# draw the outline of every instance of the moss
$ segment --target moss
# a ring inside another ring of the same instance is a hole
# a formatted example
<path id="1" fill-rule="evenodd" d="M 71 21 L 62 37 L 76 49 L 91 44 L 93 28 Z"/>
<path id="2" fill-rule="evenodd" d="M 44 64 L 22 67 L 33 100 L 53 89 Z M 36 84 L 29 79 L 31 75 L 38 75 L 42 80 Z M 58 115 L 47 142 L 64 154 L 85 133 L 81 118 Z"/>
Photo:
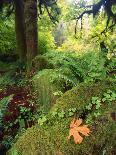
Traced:
<path id="1" fill-rule="evenodd" d="M 114 101 L 112 104 L 104 104 L 102 108 L 102 115 L 96 118 L 93 118 L 92 122 L 89 126 L 92 132 L 90 136 L 89 137 L 85 137 L 83 142 L 79 145 L 74 144 L 74 143 L 73 139 L 69 140 L 68 139 L 69 125 L 72 118 L 55 119 L 50 123 L 46 123 L 46 124 L 42 126 L 36 125 L 29 129 L 28 129 L 24 135 L 20 137 L 9 152 L 8 155 L 12 155 L 11 150 L 16 149 L 19 155 L 73 155 L 86 155 L 90 154 L 95 155 L 102 155 L 104 151 L 106 151 L 106 155 L 109 155 L 112 149 L 116 147 L 116 141 L 115 143 L 116 135 L 115 130 L 116 126 L 115 122 L 112 118 L 110 114 L 116 110 L 116 105 Z M 75 106 L 77 107 L 79 112 L 81 111 L 84 104 L 90 101 L 91 97 L 94 96 L 100 96 L 108 89 L 114 89 L 115 87 L 112 83 L 106 82 L 96 84 L 92 85 L 83 85 L 83 84 L 71 90 L 64 94 L 61 98 L 56 101 L 58 102 L 54 106 L 51 111 L 53 111 L 55 107 L 56 108 L 60 110 L 66 110 L 71 107 Z"/>
<path id="2" fill-rule="evenodd" d="M 47 58 L 43 55 L 39 55 L 38 57 L 37 55 L 33 61 L 33 63 L 32 63 L 35 70 L 49 69 L 52 69 L 53 67 L 54 66 L 50 64 Z"/>
<path id="3" fill-rule="evenodd" d="M 62 97 L 57 100 L 57 104 L 55 104 L 54 108 L 53 106 L 53 111 L 56 107 L 57 108 L 61 110 L 64 110 L 75 107 L 78 109 L 78 112 L 82 110 L 82 109 L 85 105 L 85 104 L 89 103 L 92 97 L 97 96 L 101 97 L 106 90 L 110 89 L 110 88 L 115 90 L 115 86 L 114 82 L 106 81 L 104 82 L 100 82 L 96 84 L 87 84 L 83 83 L 79 85 L 71 90 L 66 92 Z"/>
<path id="4" fill-rule="evenodd" d="M 66 91 L 70 89 L 75 85 L 75 81 L 74 78 L 71 82 L 71 80 L 66 74 L 66 73 L 69 74 L 68 69 L 64 70 L 65 73 L 64 74 L 60 71 L 62 70 L 56 69 L 45 69 L 41 71 L 40 71 L 34 76 L 32 80 L 33 82 L 34 87 L 38 94 L 39 102 L 41 105 L 45 105 L 48 109 L 52 107 L 51 106 L 56 102 L 56 98 L 57 99 Z"/>

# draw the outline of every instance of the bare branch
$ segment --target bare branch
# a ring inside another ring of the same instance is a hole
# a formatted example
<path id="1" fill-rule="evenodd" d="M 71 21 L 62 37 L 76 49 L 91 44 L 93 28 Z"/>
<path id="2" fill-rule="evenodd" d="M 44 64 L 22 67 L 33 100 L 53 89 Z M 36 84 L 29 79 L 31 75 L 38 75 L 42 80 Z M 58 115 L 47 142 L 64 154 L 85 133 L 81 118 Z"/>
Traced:
<path id="1" fill-rule="evenodd" d="M 76 18 L 75 33 L 76 35 L 77 29 L 78 20 L 81 19 L 81 25 L 82 23 L 82 19 L 85 14 L 92 14 L 93 12 L 93 10 L 88 10 L 84 11 L 81 15 L 78 15 L 80 16 Z M 82 25 L 81 26 L 82 28 Z"/>

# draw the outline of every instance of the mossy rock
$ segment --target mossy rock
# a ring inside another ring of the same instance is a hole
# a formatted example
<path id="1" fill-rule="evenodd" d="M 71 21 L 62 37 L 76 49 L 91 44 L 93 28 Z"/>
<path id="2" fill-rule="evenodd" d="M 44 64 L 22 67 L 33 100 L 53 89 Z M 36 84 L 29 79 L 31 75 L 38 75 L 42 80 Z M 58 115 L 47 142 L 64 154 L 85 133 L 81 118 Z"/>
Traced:
<path id="1" fill-rule="evenodd" d="M 25 134 L 23 134 L 13 146 L 11 150 L 8 153 L 8 155 L 15 155 L 11 153 L 15 150 L 17 151 L 17 155 L 91 155 L 101 155 L 105 154 L 106 155 L 110 155 L 112 151 L 116 151 L 113 149 L 116 148 L 116 131 L 115 133 L 116 125 L 115 120 L 111 117 L 111 113 L 116 112 L 116 106 L 115 102 L 112 102 L 112 104 L 104 103 L 101 110 L 101 115 L 97 117 L 98 118 L 93 117 L 91 122 L 89 125 L 90 131 L 91 129 L 91 134 L 89 137 L 85 137 L 82 143 L 80 144 L 75 144 L 73 140 L 74 139 L 68 140 L 69 126 L 70 122 L 72 119 L 72 117 L 65 117 L 61 119 L 56 117 L 52 119 L 50 118 L 52 118 L 49 113 L 48 116 L 49 114 L 48 121 L 42 126 L 36 125 L 31 128 L 28 129 Z M 50 112 L 51 114 L 57 107 L 59 111 L 63 111 L 62 110 L 66 111 L 71 107 L 75 107 L 77 108 L 79 113 L 78 114 L 82 111 L 84 105 L 89 102 L 93 96 L 96 96 L 101 97 L 105 91 L 106 92 L 109 89 L 114 91 L 115 85 L 109 82 L 100 82 L 102 83 L 88 85 L 82 84 L 79 86 L 71 90 L 66 93 L 60 98 L 57 101 L 57 102 L 51 110 Z"/>
<path id="2" fill-rule="evenodd" d="M 52 64 L 50 64 L 47 58 L 48 57 L 46 57 L 43 55 L 38 55 L 40 56 L 36 56 L 32 63 L 35 70 L 49 69 L 50 69 L 54 68 Z"/>
<path id="3" fill-rule="evenodd" d="M 54 104 L 59 97 L 68 90 L 72 89 L 72 87 L 76 85 L 77 82 L 75 78 L 69 78 L 71 77 L 67 75 L 71 75 L 71 71 L 66 68 L 65 67 L 63 74 L 62 71 L 59 69 L 45 69 L 41 71 L 40 71 L 32 78 L 33 84 L 35 89 L 38 94 L 39 103 L 42 105 L 45 105 L 48 109 L 51 108 L 52 104 L 53 106 Z"/>

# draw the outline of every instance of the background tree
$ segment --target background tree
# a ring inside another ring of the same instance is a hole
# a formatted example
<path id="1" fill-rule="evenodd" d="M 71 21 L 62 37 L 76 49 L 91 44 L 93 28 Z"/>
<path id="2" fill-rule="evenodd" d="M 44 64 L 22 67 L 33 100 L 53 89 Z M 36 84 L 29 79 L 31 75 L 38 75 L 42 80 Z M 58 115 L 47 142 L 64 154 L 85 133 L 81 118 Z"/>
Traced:
<path id="1" fill-rule="evenodd" d="M 38 51 L 38 28 L 37 24 L 38 18 L 38 8 L 39 6 L 39 16 L 41 16 L 44 12 L 44 10 L 46 10 L 49 16 L 52 21 L 56 21 L 56 14 L 59 14 L 59 10 L 57 6 L 57 1 L 53 0 L 53 1 L 42 0 L 38 0 L 38 6 L 37 5 L 37 0 L 24 0 L 26 1 L 20 0 L 1 0 L 0 3 L 0 10 L 3 10 L 4 7 L 5 12 L 5 16 L 9 16 L 13 13 L 15 13 L 15 21 L 16 32 L 17 48 L 21 62 L 26 62 L 26 63 L 29 69 L 31 66 L 32 59 L 38 54 L 39 54 Z M 15 9 L 15 12 L 14 11 Z"/>
<path id="2" fill-rule="evenodd" d="M 24 20 L 25 24 L 25 32 L 26 42 L 27 56 L 26 54 L 27 58 L 27 65 L 28 69 L 30 69 L 32 60 L 37 54 L 38 52 L 38 35 L 37 31 L 38 33 L 37 19 L 38 21 L 37 17 L 38 19 L 37 12 L 37 0 L 25 0 L 24 3 L 24 16 L 25 22 Z"/>
<path id="3" fill-rule="evenodd" d="M 111 23 L 110 28 L 114 26 L 116 23 L 116 14 L 113 10 L 113 6 L 114 6 L 116 5 L 116 1 L 114 0 L 100 0 L 99 2 L 92 5 L 87 5 L 87 7 L 85 2 L 85 4 L 83 3 L 84 5 L 81 6 L 81 8 L 85 8 L 85 9 L 78 17 L 77 15 L 76 22 L 76 26 L 77 24 L 79 19 L 83 20 L 82 19 L 85 14 L 93 14 L 94 18 L 97 14 L 99 14 L 101 8 L 103 7 L 103 9 L 104 9 L 107 16 L 108 17 L 106 25 L 106 28 L 108 28 L 110 21 L 111 19 Z M 75 31 L 76 33 L 76 29 L 75 27 Z M 89 8 L 91 9 L 88 9 Z"/>
<path id="4" fill-rule="evenodd" d="M 16 0 L 15 3 L 15 29 L 16 33 L 17 47 L 17 51 L 19 55 L 20 60 L 21 62 L 24 61 L 25 63 L 26 59 L 27 50 L 26 43 L 25 28 L 24 17 L 24 11 L 23 0 Z"/>

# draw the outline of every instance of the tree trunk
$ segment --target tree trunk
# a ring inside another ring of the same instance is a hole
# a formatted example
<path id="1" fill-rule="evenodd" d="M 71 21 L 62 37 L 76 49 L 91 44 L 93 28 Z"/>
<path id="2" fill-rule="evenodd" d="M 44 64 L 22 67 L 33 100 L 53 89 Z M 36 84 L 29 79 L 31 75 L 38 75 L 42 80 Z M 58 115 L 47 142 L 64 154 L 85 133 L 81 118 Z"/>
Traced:
<path id="1" fill-rule="evenodd" d="M 25 62 L 26 62 L 26 50 L 27 52 L 26 47 L 26 40 L 25 33 L 24 18 L 24 11 L 23 0 L 15 0 L 15 27 L 16 35 L 17 47 L 17 51 L 19 55 L 21 63 L 22 61 Z"/>
<path id="2" fill-rule="evenodd" d="M 37 55 L 38 47 L 38 33 L 37 18 L 37 0 L 25 0 L 24 3 L 24 9 L 25 25 L 26 38 L 27 54 L 27 70 L 28 68 L 30 71 L 31 64 L 32 66 L 31 62 L 32 64 L 32 59 Z"/>

